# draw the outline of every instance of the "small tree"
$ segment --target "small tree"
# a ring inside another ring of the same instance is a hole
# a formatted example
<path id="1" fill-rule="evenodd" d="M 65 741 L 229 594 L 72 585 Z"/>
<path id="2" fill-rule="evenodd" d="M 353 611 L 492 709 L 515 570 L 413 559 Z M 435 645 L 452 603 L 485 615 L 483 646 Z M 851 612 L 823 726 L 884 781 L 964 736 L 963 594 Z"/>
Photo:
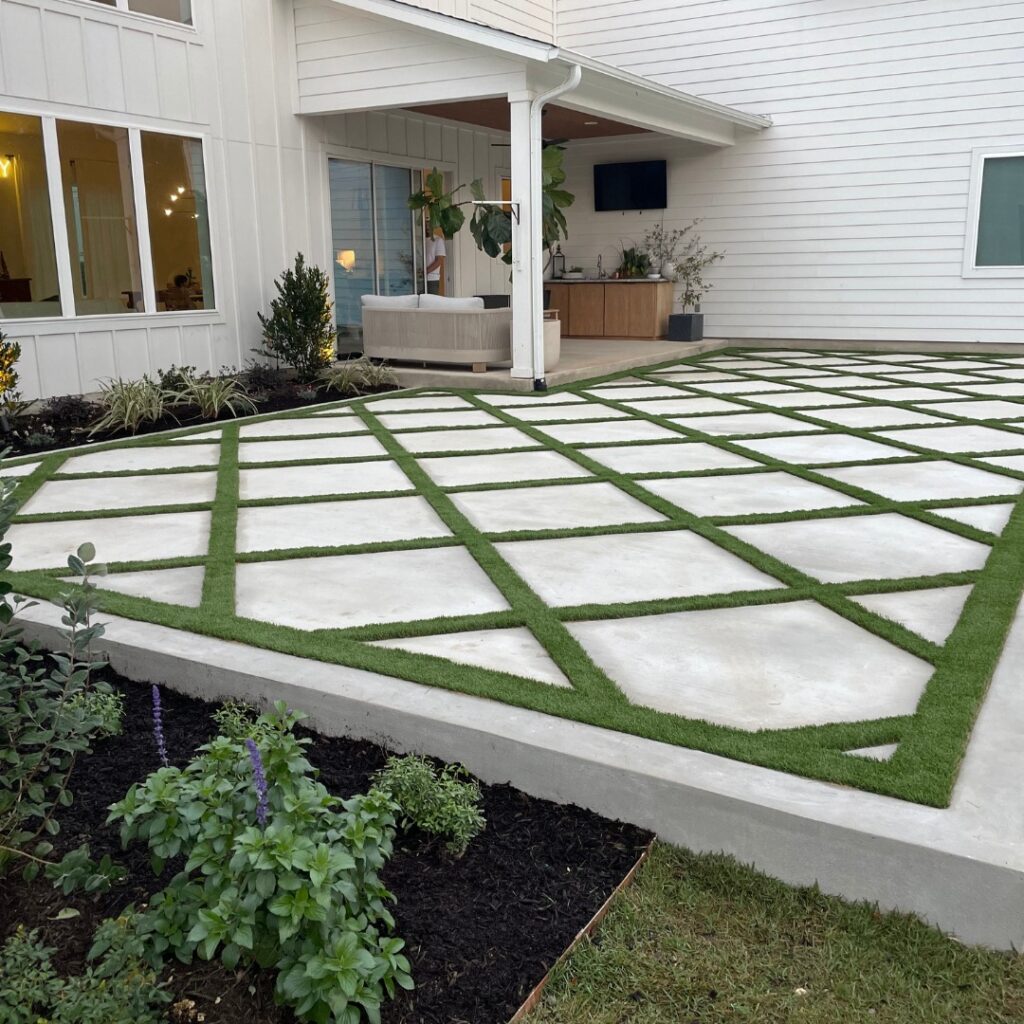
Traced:
<path id="1" fill-rule="evenodd" d="M 724 258 L 724 253 L 709 251 L 707 245 L 703 243 L 698 233 L 694 230 L 676 264 L 676 270 L 683 289 L 680 300 L 684 312 L 690 308 L 699 313 L 701 299 L 704 293 L 711 289 L 712 285 L 708 284 L 703 277 L 704 270 L 716 262 Z M 698 218 L 682 234 L 694 229 L 701 222 Z"/>
<path id="2" fill-rule="evenodd" d="M 295 258 L 294 269 L 288 269 L 275 281 L 278 297 L 271 302 L 271 316 L 257 314 L 263 328 L 264 346 L 257 354 L 272 357 L 294 367 L 301 381 L 311 381 L 333 361 L 335 340 L 329 277 L 319 267 L 306 265 L 302 252 Z"/>

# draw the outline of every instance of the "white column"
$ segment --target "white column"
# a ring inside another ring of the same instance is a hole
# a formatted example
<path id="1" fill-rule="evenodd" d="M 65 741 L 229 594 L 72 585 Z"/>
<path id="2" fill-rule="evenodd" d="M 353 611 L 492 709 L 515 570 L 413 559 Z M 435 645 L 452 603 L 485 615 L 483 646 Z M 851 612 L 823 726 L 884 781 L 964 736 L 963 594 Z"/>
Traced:
<path id="1" fill-rule="evenodd" d="M 533 335 L 538 317 L 534 304 L 533 276 L 542 277 L 543 268 L 540 256 L 540 223 L 534 215 L 533 195 L 540 195 L 539 167 L 540 137 L 533 138 L 530 113 L 533 92 L 509 94 L 511 139 L 512 202 L 518 204 L 519 216 L 518 224 L 513 218 L 512 313 L 512 377 L 532 379 L 536 376 L 533 361 Z M 532 188 L 530 183 L 535 175 L 539 178 Z"/>

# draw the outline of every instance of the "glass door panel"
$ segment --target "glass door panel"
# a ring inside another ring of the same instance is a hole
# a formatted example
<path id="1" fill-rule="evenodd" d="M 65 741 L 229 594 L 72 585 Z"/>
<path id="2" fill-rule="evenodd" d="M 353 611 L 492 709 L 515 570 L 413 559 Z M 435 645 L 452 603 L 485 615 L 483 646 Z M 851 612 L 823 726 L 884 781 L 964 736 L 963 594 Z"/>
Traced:
<path id="1" fill-rule="evenodd" d="M 416 263 L 415 251 L 416 241 L 413 234 L 413 218 L 408 206 L 408 198 L 412 191 L 412 173 L 409 169 L 382 165 L 374 165 L 374 204 L 376 216 L 378 265 L 377 270 L 377 293 L 383 295 L 406 295 L 415 293 Z"/>
<path id="2" fill-rule="evenodd" d="M 360 296 L 375 293 L 375 248 L 371 165 L 338 159 L 329 159 L 331 222 L 334 256 L 335 313 L 340 336 L 361 337 L 361 315 Z"/>

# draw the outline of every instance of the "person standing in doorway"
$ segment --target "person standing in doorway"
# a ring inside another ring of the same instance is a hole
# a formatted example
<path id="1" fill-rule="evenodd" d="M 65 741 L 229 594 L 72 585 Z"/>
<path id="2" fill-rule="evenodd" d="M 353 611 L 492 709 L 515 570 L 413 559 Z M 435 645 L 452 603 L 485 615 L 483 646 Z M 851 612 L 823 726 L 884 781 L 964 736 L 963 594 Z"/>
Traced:
<path id="1" fill-rule="evenodd" d="M 443 236 L 437 235 L 427 226 L 424 255 L 427 290 L 430 294 L 441 294 L 441 283 L 446 255 L 445 241 Z"/>

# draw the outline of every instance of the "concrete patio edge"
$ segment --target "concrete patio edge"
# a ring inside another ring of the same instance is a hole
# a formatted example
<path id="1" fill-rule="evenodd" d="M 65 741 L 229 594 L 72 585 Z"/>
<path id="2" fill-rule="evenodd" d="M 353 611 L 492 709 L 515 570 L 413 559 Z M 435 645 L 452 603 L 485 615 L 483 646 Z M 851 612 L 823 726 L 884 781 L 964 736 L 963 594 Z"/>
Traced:
<path id="1" fill-rule="evenodd" d="M 577 805 L 654 830 L 664 839 L 699 852 L 726 852 L 789 884 L 817 884 L 827 892 L 918 915 L 965 941 L 1004 949 L 1024 947 L 1024 844 L 1020 837 L 1021 803 L 1014 785 L 1024 756 L 1013 739 L 1024 716 L 1024 698 L 1014 684 L 1011 667 L 1024 651 L 1024 618 L 1018 618 L 974 735 L 951 808 L 940 810 L 804 779 L 734 761 L 367 672 L 308 660 L 112 616 L 102 616 L 108 629 L 100 645 L 114 669 L 133 680 L 161 684 L 203 699 L 243 698 L 265 704 L 279 698 L 310 715 L 310 724 L 324 733 L 374 740 L 400 751 L 414 751 L 461 762 L 487 783 L 509 782 L 535 796 Z M 60 611 L 41 603 L 18 616 L 27 636 L 47 647 L 59 646 Z M 992 785 L 993 766 L 999 772 L 1000 784 Z"/>

